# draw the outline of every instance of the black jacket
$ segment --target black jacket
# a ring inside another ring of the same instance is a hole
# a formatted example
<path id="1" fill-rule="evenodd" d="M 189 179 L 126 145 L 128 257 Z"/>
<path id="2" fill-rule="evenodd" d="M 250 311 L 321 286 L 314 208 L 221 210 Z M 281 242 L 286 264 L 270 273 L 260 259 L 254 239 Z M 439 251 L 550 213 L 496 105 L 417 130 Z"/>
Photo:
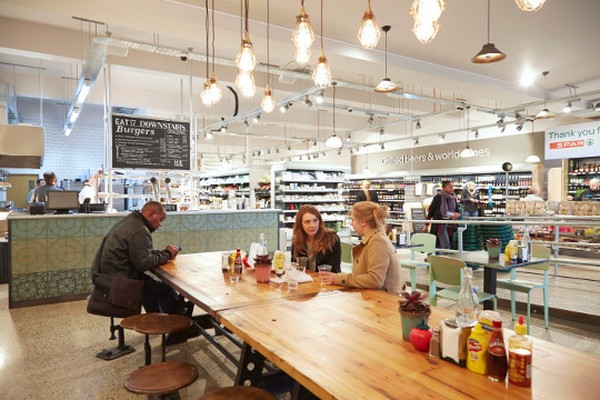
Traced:
<path id="1" fill-rule="evenodd" d="M 377 193 L 373 190 L 368 190 L 370 199 L 369 201 L 377 203 L 379 202 Z M 360 190 L 358 193 L 357 198 L 357 202 L 366 201 L 368 200 L 364 190 Z"/>
<path id="2" fill-rule="evenodd" d="M 327 251 L 324 253 L 318 253 L 316 256 L 316 261 L 315 265 L 317 266 L 325 264 L 332 266 L 332 272 L 337 273 L 341 272 L 340 266 L 341 262 L 341 246 L 339 237 L 335 233 L 335 240 L 333 244 L 331 252 Z M 304 249 L 298 249 L 298 257 L 308 257 L 308 252 Z M 292 243 L 291 255 L 292 253 L 292 261 L 296 261 L 294 245 Z"/>

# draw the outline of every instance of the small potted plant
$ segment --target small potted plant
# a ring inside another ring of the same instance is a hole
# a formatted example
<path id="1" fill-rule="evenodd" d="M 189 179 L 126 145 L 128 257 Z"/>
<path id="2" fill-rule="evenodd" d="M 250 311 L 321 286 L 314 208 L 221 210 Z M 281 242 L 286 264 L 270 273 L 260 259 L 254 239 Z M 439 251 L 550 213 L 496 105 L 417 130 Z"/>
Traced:
<path id="1" fill-rule="evenodd" d="M 267 254 L 262 255 L 258 255 L 254 258 L 255 264 L 254 264 L 257 283 L 269 283 L 270 279 L 271 272 L 272 260 L 271 255 Z"/>
<path id="2" fill-rule="evenodd" d="M 502 243 L 500 239 L 496 238 L 491 238 L 486 241 L 486 245 L 488 253 L 488 255 L 490 259 L 495 259 L 499 258 L 500 251 L 502 246 Z"/>
<path id="3" fill-rule="evenodd" d="M 413 328 L 415 328 L 421 324 L 427 324 L 429 316 L 431 312 L 429 304 L 425 301 L 428 297 L 428 293 L 424 293 L 417 291 L 410 292 L 405 291 L 401 292 L 401 298 L 399 301 L 399 310 L 401 317 L 403 339 L 410 342 L 410 334 Z"/>

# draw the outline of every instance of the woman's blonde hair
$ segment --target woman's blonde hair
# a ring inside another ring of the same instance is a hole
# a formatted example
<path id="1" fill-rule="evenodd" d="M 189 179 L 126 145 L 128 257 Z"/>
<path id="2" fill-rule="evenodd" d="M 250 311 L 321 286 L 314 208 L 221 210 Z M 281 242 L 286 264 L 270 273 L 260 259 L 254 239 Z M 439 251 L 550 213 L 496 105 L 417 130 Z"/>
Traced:
<path id="1" fill-rule="evenodd" d="M 353 205 L 352 210 L 355 219 L 366 222 L 365 223 L 370 227 L 374 229 L 380 229 L 385 227 L 386 222 L 385 220 L 389 214 L 389 208 L 384 205 L 379 205 L 370 201 L 362 201 L 364 202 L 359 202 Z"/>

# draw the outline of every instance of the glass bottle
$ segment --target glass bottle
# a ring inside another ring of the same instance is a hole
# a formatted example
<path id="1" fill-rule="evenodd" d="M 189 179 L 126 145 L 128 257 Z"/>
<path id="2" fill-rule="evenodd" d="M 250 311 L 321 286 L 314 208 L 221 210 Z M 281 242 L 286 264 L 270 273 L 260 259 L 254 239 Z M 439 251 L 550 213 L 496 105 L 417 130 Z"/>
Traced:
<path id="1" fill-rule="evenodd" d="M 263 255 L 268 254 L 268 244 L 264 233 L 260 233 L 259 238 L 259 244 L 260 246 L 257 252 L 257 255 Z"/>
<path id="2" fill-rule="evenodd" d="M 515 327 L 515 335 L 512 335 L 509 339 L 509 365 L 508 369 L 509 383 L 519 386 L 526 387 L 531 387 L 532 365 L 532 340 L 525 335 L 527 330 L 526 326 L 524 324 L 523 316 L 519 316 L 518 323 Z"/>
<path id="3" fill-rule="evenodd" d="M 493 329 L 490 338 L 488 350 L 487 375 L 490 380 L 498 382 L 502 382 L 505 380 L 507 372 L 507 366 L 506 349 L 504 343 L 502 328 L 502 321 L 498 320 L 493 320 Z"/>
<path id="4" fill-rule="evenodd" d="M 463 267 L 463 278 L 460 291 L 456 303 L 456 322 L 459 327 L 471 327 L 477 322 L 478 316 L 478 300 L 475 296 L 472 284 L 472 270 L 467 267 Z"/>

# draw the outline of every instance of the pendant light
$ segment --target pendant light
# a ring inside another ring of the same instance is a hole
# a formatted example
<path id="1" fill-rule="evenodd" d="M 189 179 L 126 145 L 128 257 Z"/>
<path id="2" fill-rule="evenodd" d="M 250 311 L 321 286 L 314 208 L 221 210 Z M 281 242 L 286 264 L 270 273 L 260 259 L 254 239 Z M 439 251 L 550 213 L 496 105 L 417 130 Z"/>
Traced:
<path id="1" fill-rule="evenodd" d="M 467 121 L 467 130 L 466 128 L 467 136 L 467 140 L 465 149 L 462 150 L 460 154 L 460 158 L 472 158 L 475 156 L 475 152 L 470 148 L 469 143 L 469 118 L 470 120 L 469 112 L 470 106 L 466 106 L 465 109 L 466 109 Z"/>
<path id="2" fill-rule="evenodd" d="M 549 71 L 545 71 L 541 74 L 544 76 L 544 106 L 543 110 L 538 113 L 535 118 L 536 119 L 551 119 L 555 117 L 555 115 L 548 110 L 546 103 L 546 86 L 547 76 L 549 73 Z"/>
<path id="3" fill-rule="evenodd" d="M 312 74 L 312 76 L 315 86 L 319 88 L 324 88 L 328 86 L 331 82 L 332 77 L 329 65 L 326 57 L 324 53 L 323 36 L 323 0 L 321 0 L 321 17 L 320 26 L 321 30 L 320 33 L 321 49 L 316 68 L 315 69 Z"/>
<path id="4" fill-rule="evenodd" d="M 379 27 L 371 8 L 371 2 L 372 1 L 368 0 L 368 6 L 362 18 L 359 30 L 357 36 L 362 47 L 366 49 L 372 49 L 376 47 L 381 35 Z"/>
<path id="5" fill-rule="evenodd" d="M 270 81 L 270 2 L 271 1 L 267 0 L 267 83 L 265 89 L 263 98 L 261 104 L 262 110 L 267 113 L 273 112 L 275 105 L 275 100 L 273 96 L 269 85 Z"/>
<path id="6" fill-rule="evenodd" d="M 255 82 L 253 72 L 256 66 L 256 57 L 253 45 L 250 39 L 248 26 L 249 4 L 249 0 L 244 0 L 242 12 L 243 29 L 241 45 L 235 60 L 238 68 L 238 72 L 235 81 L 236 85 L 240 90 L 241 95 L 246 98 L 252 98 L 256 92 Z"/>
<path id="7" fill-rule="evenodd" d="M 534 153 L 534 144 L 533 140 L 534 128 L 534 121 L 533 119 L 531 120 L 532 126 L 530 134 L 530 139 L 531 153 L 525 160 L 527 163 L 536 164 L 541 162 L 540 157 Z"/>
<path id="8" fill-rule="evenodd" d="M 491 63 L 500 61 L 505 59 L 508 56 L 502 52 L 495 47 L 494 43 L 490 43 L 490 0 L 488 0 L 487 15 L 487 43 L 483 46 L 481 51 L 470 60 L 474 63 Z"/>
<path id="9" fill-rule="evenodd" d="M 204 105 L 209 108 L 220 101 L 222 96 L 222 93 L 219 81 L 216 77 L 214 60 L 215 58 L 215 48 L 214 43 L 215 39 L 214 18 L 214 0 L 211 1 L 212 9 L 211 18 L 209 18 L 209 11 L 208 0 L 205 0 L 205 7 L 206 13 L 205 22 L 206 44 L 206 71 L 207 79 L 204 84 L 201 93 L 201 100 Z M 209 60 L 209 30 L 212 24 L 212 54 L 211 58 L 212 64 L 212 72 L 210 78 L 208 78 L 210 61 Z"/>
<path id="10" fill-rule="evenodd" d="M 296 16 L 296 20 L 291 39 L 295 46 L 296 50 L 294 57 L 297 62 L 301 65 L 305 65 L 309 62 L 311 55 L 311 51 L 310 49 L 315 39 L 315 36 L 310 23 L 308 14 L 306 12 L 304 6 L 304 0 L 301 0 L 301 5 L 300 14 Z"/>
<path id="11" fill-rule="evenodd" d="M 544 5 L 546 1 L 547 0 L 514 0 L 517 5 L 522 11 L 533 12 L 540 10 Z"/>
<path id="12" fill-rule="evenodd" d="M 399 88 L 396 83 L 391 81 L 388 76 L 388 59 L 387 61 L 388 55 L 388 43 L 387 39 L 389 30 L 391 29 L 391 25 L 386 25 L 381 28 L 385 34 L 385 62 L 384 66 L 385 70 L 385 76 L 380 82 L 374 89 L 377 93 L 388 93 L 393 92 L 398 90 Z"/>
<path id="13" fill-rule="evenodd" d="M 440 27 L 438 21 L 445 8 L 445 0 L 414 0 L 411 8 L 410 13 L 414 20 L 413 32 L 419 41 L 424 44 L 431 42 L 435 37 Z"/>
<path id="14" fill-rule="evenodd" d="M 337 136 L 336 131 L 335 117 L 336 115 L 336 107 L 335 103 L 336 97 L 336 88 L 337 82 L 332 82 L 331 84 L 333 87 L 333 131 L 331 136 L 325 141 L 325 146 L 329 148 L 338 148 L 342 147 L 342 140 Z"/>

